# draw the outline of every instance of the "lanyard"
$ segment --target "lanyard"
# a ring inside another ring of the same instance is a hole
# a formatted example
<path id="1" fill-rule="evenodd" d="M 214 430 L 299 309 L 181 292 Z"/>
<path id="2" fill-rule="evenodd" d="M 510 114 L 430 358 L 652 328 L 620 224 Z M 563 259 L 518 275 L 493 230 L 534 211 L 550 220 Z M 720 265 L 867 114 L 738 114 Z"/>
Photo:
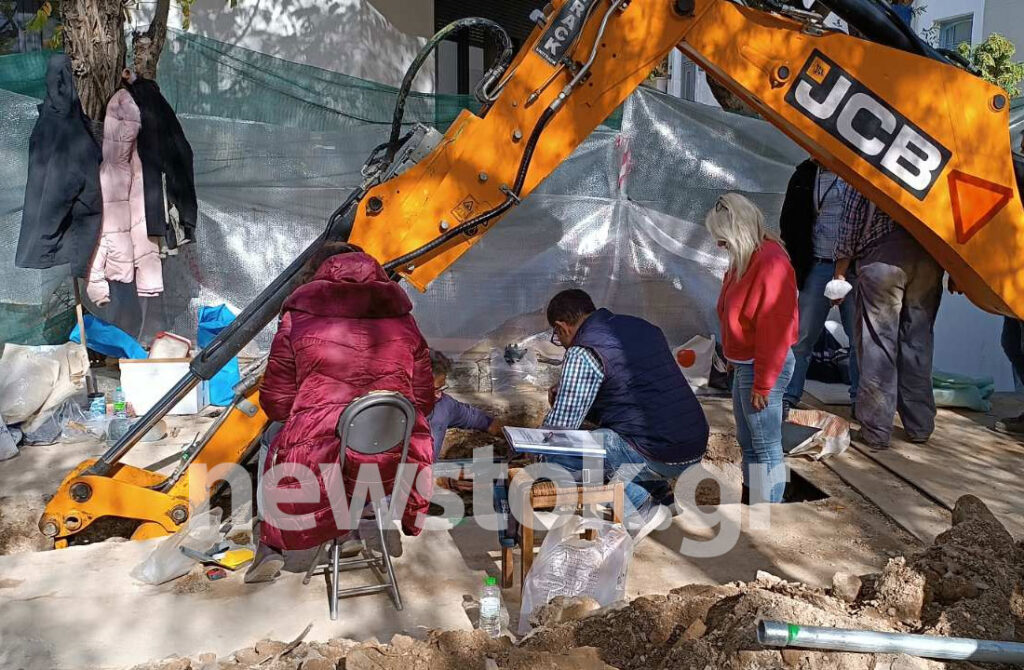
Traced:
<path id="1" fill-rule="evenodd" d="M 836 187 L 839 180 L 838 175 L 834 176 L 833 181 L 824 194 L 819 197 L 820 189 L 820 170 L 815 179 L 815 189 L 816 211 L 816 216 L 820 214 L 825 201 L 834 188 Z"/>

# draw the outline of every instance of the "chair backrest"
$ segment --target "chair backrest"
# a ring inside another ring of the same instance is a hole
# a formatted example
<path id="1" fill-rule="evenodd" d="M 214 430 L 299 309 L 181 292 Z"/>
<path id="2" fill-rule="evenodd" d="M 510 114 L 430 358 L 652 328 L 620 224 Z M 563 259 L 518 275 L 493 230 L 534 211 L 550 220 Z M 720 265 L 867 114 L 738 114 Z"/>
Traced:
<path id="1" fill-rule="evenodd" d="M 343 462 L 346 448 L 359 453 L 373 455 L 389 451 L 400 445 L 402 450 L 401 464 L 406 461 L 412 432 L 415 423 L 416 411 L 412 403 L 400 393 L 381 391 L 375 391 L 353 400 L 340 416 L 337 427 L 337 434 L 341 442 L 341 458 Z"/>

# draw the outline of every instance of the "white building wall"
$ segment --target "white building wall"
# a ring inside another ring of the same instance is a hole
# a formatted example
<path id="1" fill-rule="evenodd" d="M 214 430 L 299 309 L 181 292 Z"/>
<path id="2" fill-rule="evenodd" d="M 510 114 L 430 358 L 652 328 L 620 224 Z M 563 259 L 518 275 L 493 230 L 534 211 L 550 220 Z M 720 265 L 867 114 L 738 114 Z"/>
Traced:
<path id="1" fill-rule="evenodd" d="M 985 39 L 986 0 L 915 0 L 914 5 L 920 13 L 915 16 L 914 28 L 918 33 L 926 36 L 938 23 L 967 15 L 973 15 L 972 44 L 978 44 Z M 1023 0 L 1010 0 L 1015 3 Z"/>
<path id="2" fill-rule="evenodd" d="M 1024 62 L 1024 0 L 987 0 L 984 21 L 984 30 L 985 36 L 995 33 L 999 33 L 1008 38 L 1017 48 L 1016 59 Z"/>
<path id="3" fill-rule="evenodd" d="M 399 86 L 407 68 L 428 37 L 433 34 L 433 0 L 238 0 L 237 7 L 229 8 L 224 0 L 196 0 L 192 7 L 190 32 L 292 61 L 326 69 L 392 86 Z M 435 73 L 432 61 L 427 63 L 415 83 L 415 89 L 424 92 L 434 92 Z M 177 3 L 173 3 L 169 24 L 181 29 L 182 23 Z M 149 21 L 145 16 L 136 16 L 135 27 L 144 27 Z M 150 3 L 143 3 L 144 12 L 152 11 Z"/>

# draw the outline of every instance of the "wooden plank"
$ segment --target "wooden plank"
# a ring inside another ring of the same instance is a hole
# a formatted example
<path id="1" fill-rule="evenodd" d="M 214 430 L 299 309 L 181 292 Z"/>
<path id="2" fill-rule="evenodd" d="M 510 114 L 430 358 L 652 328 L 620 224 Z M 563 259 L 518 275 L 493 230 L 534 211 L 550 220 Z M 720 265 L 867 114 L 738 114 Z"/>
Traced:
<path id="1" fill-rule="evenodd" d="M 939 409 L 935 432 L 927 444 L 912 444 L 902 439 L 905 435 L 897 420 L 889 450 L 873 451 L 855 442 L 853 446 L 866 457 L 905 480 L 925 496 L 952 510 L 957 500 L 965 494 L 972 494 L 982 499 L 1015 537 L 1024 538 L 1024 479 L 1020 475 L 1020 465 L 1024 460 L 1024 444 L 1014 438 L 991 431 L 991 426 L 996 420 L 994 416 L 963 410 Z M 848 408 L 831 406 L 826 409 L 842 416 L 848 416 Z M 1002 407 L 1004 415 L 1012 413 Z"/>
<path id="2" fill-rule="evenodd" d="M 875 505 L 887 516 L 926 545 L 930 545 L 936 536 L 950 527 L 951 515 L 949 511 L 923 495 L 906 482 L 854 449 L 822 461 L 847 484 Z"/>

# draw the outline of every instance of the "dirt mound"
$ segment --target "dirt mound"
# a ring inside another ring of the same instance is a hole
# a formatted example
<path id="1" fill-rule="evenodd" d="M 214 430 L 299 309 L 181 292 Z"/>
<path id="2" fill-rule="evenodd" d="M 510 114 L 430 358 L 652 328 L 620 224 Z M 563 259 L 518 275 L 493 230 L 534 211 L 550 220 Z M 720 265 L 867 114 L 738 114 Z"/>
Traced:
<path id="1" fill-rule="evenodd" d="M 832 590 L 816 589 L 759 571 L 754 581 L 717 586 L 689 585 L 662 595 L 646 596 L 600 609 L 585 599 L 557 599 L 532 617 L 538 627 L 516 643 L 507 638 L 492 640 L 479 631 L 431 632 L 424 641 L 398 635 L 388 644 L 344 640 L 288 646 L 268 640 L 221 660 L 168 659 L 136 670 L 221 670 L 257 667 L 275 670 L 399 670 L 475 668 L 571 670 L 589 668 L 701 670 L 931 670 L 974 667 L 967 664 L 947 664 L 905 656 L 827 652 L 764 648 L 757 642 L 756 625 L 761 619 L 804 625 L 1024 641 L 1024 550 L 976 497 L 966 496 L 957 503 L 952 528 L 938 537 L 932 547 L 913 556 L 892 558 L 881 573 L 859 576 L 837 573 Z"/>
<path id="2" fill-rule="evenodd" d="M 46 502 L 42 497 L 28 496 L 15 496 L 0 499 L 0 555 L 35 552 L 51 549 L 53 543 L 38 530 L 38 521 L 45 508 Z"/>

